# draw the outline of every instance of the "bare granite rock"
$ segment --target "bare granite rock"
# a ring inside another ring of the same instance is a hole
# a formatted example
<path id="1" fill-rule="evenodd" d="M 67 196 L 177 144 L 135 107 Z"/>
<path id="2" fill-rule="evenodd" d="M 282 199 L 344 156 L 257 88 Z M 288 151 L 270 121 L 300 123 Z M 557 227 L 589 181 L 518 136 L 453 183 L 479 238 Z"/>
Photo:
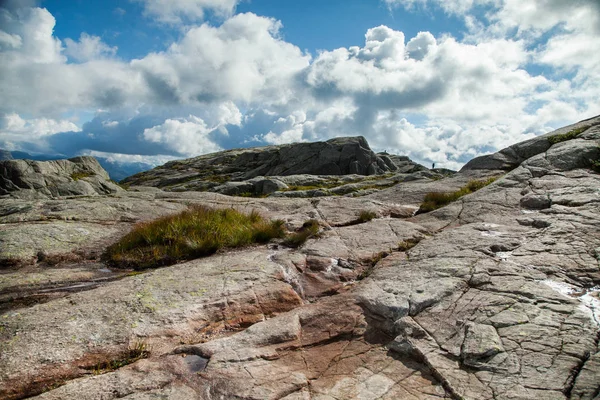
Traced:
<path id="1" fill-rule="evenodd" d="M 225 194 L 238 195 L 242 193 L 267 194 L 284 188 L 279 177 L 295 175 L 315 175 L 338 176 L 354 174 L 362 176 L 375 175 L 396 171 L 404 173 L 410 173 L 428 169 L 411 161 L 407 158 L 395 156 L 398 160 L 393 160 L 387 155 L 373 153 L 364 137 L 335 138 L 325 142 L 299 143 L 253 148 L 229 150 L 201 156 L 185 160 L 173 161 L 149 171 L 140 173 L 123 180 L 122 184 L 133 185 L 152 186 L 174 191 L 196 190 L 201 191 L 213 191 Z M 257 181 L 252 179 L 262 177 Z"/>
<path id="2" fill-rule="evenodd" d="M 243 198 L 203 192 L 166 192 L 152 188 L 139 188 L 105 197 L 0 201 L 0 256 L 11 250 L 13 264 L 5 262 L 0 284 L 0 398 L 75 399 L 343 399 L 597 399 L 600 388 L 600 191 L 600 175 L 590 162 L 600 159 L 597 118 L 579 123 L 592 126 L 576 136 L 557 143 L 513 145 L 515 158 L 481 168 L 470 168 L 444 179 L 404 180 L 364 197 L 276 198 Z M 318 219 L 321 231 L 296 250 L 277 242 L 219 254 L 145 272 L 115 271 L 102 264 L 101 251 L 138 222 L 181 211 L 192 204 L 255 210 L 268 218 L 282 218 L 290 231 L 299 227 L 308 219 Z M 425 192 L 455 191 L 471 180 L 501 175 L 494 183 L 435 211 L 414 215 Z M 304 176 L 280 181 L 287 186 L 329 178 Z M 373 213 L 370 222 L 359 218 L 364 210 Z M 134 349 L 143 350 L 141 357 L 131 357 Z M 491 159 L 506 158 L 506 152 Z"/>
<path id="3" fill-rule="evenodd" d="M 15 160 L 0 161 L 0 195 L 9 195 L 13 197 L 25 199 L 32 198 L 45 198 L 63 196 L 73 196 L 77 195 L 94 196 L 120 192 L 121 188 L 110 180 L 108 175 L 94 157 L 76 157 L 68 160 L 45 161 Z"/>

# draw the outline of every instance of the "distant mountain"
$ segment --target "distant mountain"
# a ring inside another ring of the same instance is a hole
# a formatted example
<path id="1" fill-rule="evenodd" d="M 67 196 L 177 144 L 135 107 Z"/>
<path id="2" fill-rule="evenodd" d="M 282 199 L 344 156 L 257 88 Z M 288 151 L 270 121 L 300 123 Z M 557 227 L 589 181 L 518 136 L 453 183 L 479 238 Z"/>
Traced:
<path id="1" fill-rule="evenodd" d="M 107 171 L 112 180 L 119 181 L 132 175 L 152 169 L 155 165 L 139 162 L 120 162 L 114 161 L 101 157 L 95 157 L 103 168 Z M 10 151 L 0 149 L 0 160 L 25 159 L 40 161 L 46 161 L 64 159 L 70 158 L 62 155 L 54 154 L 35 154 L 19 151 Z"/>
<path id="2" fill-rule="evenodd" d="M 14 159 L 10 151 L 0 149 L 0 161 L 6 160 L 10 160 Z"/>

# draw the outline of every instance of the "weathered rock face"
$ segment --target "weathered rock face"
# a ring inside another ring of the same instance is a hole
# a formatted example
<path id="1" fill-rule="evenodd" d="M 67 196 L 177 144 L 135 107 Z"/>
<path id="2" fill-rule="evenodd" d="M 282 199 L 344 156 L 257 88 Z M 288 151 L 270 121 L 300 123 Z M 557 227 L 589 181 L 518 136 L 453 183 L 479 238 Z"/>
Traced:
<path id="1" fill-rule="evenodd" d="M 456 190 L 470 180 L 504 173 L 495 169 L 471 169 L 441 180 L 427 179 L 400 182 L 389 188 L 360 198 L 330 197 L 307 199 L 230 197 L 214 193 L 166 192 L 153 188 L 142 188 L 110 196 L 30 201 L 3 199 L 0 204 L 0 255 L 9 250 L 27 266 L 2 270 L 0 284 L 0 398 L 77 399 L 365 399 L 597 399 L 600 388 L 600 230 L 600 175 L 589 161 L 600 160 L 600 118 L 595 118 L 581 135 L 552 145 L 529 157 L 492 184 L 449 205 L 428 213 L 413 216 L 425 192 Z M 134 223 L 182 210 L 195 203 L 216 207 L 232 207 L 245 211 L 256 210 L 270 218 L 282 218 L 291 230 L 310 218 L 320 220 L 321 234 L 295 250 L 276 243 L 223 253 L 140 274 L 109 270 L 94 252 L 124 234 Z M 125 366 L 130 348 L 149 349 L 148 357 Z M 364 210 L 375 212 L 376 219 L 361 223 L 356 218 Z"/>
<path id="2" fill-rule="evenodd" d="M 591 127 L 599 124 L 596 117 L 556 130 L 545 135 L 534 138 L 508 147 L 496 153 L 475 158 L 467 163 L 461 170 L 461 172 L 472 170 L 483 170 L 487 169 L 494 170 L 512 170 L 531 157 L 541 154 L 550 148 L 552 144 L 550 139 L 571 132 Z M 578 136 L 582 138 L 587 134 L 583 131 Z M 597 135 L 597 133 L 590 132 L 586 135 Z"/>
<path id="3" fill-rule="evenodd" d="M 373 153 L 364 137 L 335 138 L 325 142 L 303 143 L 224 151 L 185 160 L 169 162 L 163 166 L 127 178 L 122 183 L 133 185 L 153 186 L 173 190 L 212 190 L 217 186 L 216 192 L 224 192 L 219 186 L 228 181 L 245 181 L 258 177 L 286 176 L 307 174 L 318 175 L 375 175 L 400 169 L 388 155 Z M 425 168 L 402 157 L 399 161 L 402 170 L 413 172 Z"/>
<path id="4" fill-rule="evenodd" d="M 109 180 L 109 176 L 93 157 L 76 157 L 68 160 L 45 161 L 15 160 L 0 161 L 0 195 L 8 195 L 19 198 L 35 198 L 82 195 L 92 196 L 103 194 L 115 193 L 123 189 Z"/>

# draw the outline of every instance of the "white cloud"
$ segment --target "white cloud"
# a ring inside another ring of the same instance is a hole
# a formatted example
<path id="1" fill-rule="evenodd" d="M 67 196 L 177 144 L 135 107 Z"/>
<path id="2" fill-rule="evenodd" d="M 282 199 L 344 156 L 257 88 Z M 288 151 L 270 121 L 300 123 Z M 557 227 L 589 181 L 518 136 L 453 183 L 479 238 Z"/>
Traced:
<path id="1" fill-rule="evenodd" d="M 46 64 L 60 62 L 64 61 L 64 57 L 61 53 L 62 49 L 61 41 L 53 36 L 53 30 L 56 22 L 54 17 L 46 9 L 38 8 L 24 8 L 19 10 L 18 14 L 9 12 L 0 8 L 0 25 L 3 29 L 3 42 L 11 44 L 8 49 L 2 49 L 2 62 L 9 62 L 16 59 L 25 62 Z"/>
<path id="2" fill-rule="evenodd" d="M 101 38 L 97 36 L 91 36 L 83 32 L 80 36 L 79 41 L 76 42 L 69 38 L 65 39 L 65 54 L 80 62 L 91 61 L 91 60 L 114 56 L 117 51 L 117 47 L 111 47 L 101 41 Z"/>
<path id="3" fill-rule="evenodd" d="M 0 117 L 0 148 L 14 149 L 15 145 L 21 142 L 29 142 L 33 143 L 43 141 L 45 137 L 52 135 L 59 132 L 72 131 L 76 132 L 81 130 L 77 125 L 70 121 L 66 120 L 58 120 L 43 118 L 38 118 L 26 120 L 17 114 L 13 113 Z"/>
<path id="4" fill-rule="evenodd" d="M 206 24 L 189 30 L 181 41 L 172 45 L 166 52 L 150 54 L 142 59 L 132 61 L 132 67 L 143 74 L 156 102 L 210 102 L 226 100 L 249 102 L 257 101 L 277 103 L 284 103 L 294 96 L 294 91 L 290 84 L 294 76 L 309 64 L 310 57 L 303 54 L 300 49 L 278 38 L 278 34 L 281 24 L 273 19 L 261 17 L 250 13 L 236 15 L 217 28 Z"/>
<path id="5" fill-rule="evenodd" d="M 0 30 L 0 49 L 6 48 L 11 49 L 9 48 L 13 48 L 15 49 L 21 47 L 22 43 L 22 40 L 20 36 L 16 34 L 10 34 Z"/>
<path id="6" fill-rule="evenodd" d="M 424 163 L 435 161 L 437 165 L 458 168 L 465 159 L 543 133 L 551 128 L 600 113 L 597 100 L 600 78 L 596 65 L 600 64 L 594 30 L 598 26 L 591 0 L 578 2 L 567 14 L 557 0 L 463 0 L 455 2 L 436 0 L 387 0 L 388 5 L 402 5 L 410 8 L 439 7 L 446 13 L 463 16 L 470 33 L 462 41 L 449 35 L 435 36 L 425 30 L 408 39 L 404 33 L 382 25 L 366 31 L 364 44 L 319 52 L 314 58 L 281 38 L 279 21 L 249 13 L 232 16 L 216 27 L 207 23 L 183 29 L 181 38 L 166 49 L 126 62 L 114 58 L 116 51 L 97 38 L 83 33 L 78 41 L 65 40 L 64 44 L 53 35 L 55 20 L 47 10 L 35 8 L 16 13 L 1 13 L 0 54 L 0 115 L 32 115 L 32 121 L 55 121 L 56 129 L 73 130 L 61 117 L 62 113 L 107 111 L 85 126 L 81 134 L 46 136 L 64 154 L 83 150 L 110 153 L 170 154 L 195 155 L 248 142 L 249 137 L 266 143 L 321 140 L 336 136 L 365 135 L 374 148 L 408 155 Z M 192 22 L 203 17 L 206 10 L 224 15 L 233 10 L 238 1 L 174 1 L 144 0 L 145 12 L 166 23 Z M 2 131 L 14 144 L 28 137 L 28 130 L 40 132 L 31 121 L 19 128 L 16 118 L 12 128 Z M 533 63 L 549 72 L 538 75 L 532 72 Z M 575 77 L 570 81 L 560 76 L 565 70 Z"/>
<path id="7" fill-rule="evenodd" d="M 99 151 L 86 151 L 81 154 L 86 155 L 102 158 L 109 162 L 114 163 L 141 163 L 148 164 L 153 166 L 157 166 L 176 159 L 179 157 L 158 155 L 156 156 L 134 155 L 132 154 L 112 153 Z"/>
<path id="8" fill-rule="evenodd" d="M 190 115 L 189 119 L 183 120 L 167 119 L 164 123 L 144 130 L 143 135 L 144 139 L 150 142 L 163 144 L 169 149 L 173 150 L 181 154 L 192 156 L 213 152 L 221 150 L 221 148 L 210 139 L 209 134 L 217 128 L 209 128 L 203 120 Z"/>
<path id="9" fill-rule="evenodd" d="M 163 23 L 172 24 L 179 24 L 186 21 L 195 21 L 203 19 L 207 10 L 209 10 L 220 16 L 225 17 L 232 15 L 239 0 L 135 0 L 144 4 L 144 14 L 157 20 Z"/>

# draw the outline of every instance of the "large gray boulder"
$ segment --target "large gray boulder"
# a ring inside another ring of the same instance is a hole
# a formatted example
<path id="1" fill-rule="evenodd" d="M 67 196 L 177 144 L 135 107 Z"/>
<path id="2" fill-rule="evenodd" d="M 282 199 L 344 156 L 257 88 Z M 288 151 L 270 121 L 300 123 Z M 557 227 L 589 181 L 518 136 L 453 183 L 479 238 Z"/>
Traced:
<path id="1" fill-rule="evenodd" d="M 44 161 L 20 160 L 10 160 L 0 161 L 0 195 L 8 195 L 19 198 L 43 198 L 65 196 L 75 196 L 79 195 L 94 196 L 101 194 L 115 193 L 122 190 L 119 186 L 112 182 L 108 175 L 95 158 L 87 156 L 82 156 L 66 160 Z"/>

